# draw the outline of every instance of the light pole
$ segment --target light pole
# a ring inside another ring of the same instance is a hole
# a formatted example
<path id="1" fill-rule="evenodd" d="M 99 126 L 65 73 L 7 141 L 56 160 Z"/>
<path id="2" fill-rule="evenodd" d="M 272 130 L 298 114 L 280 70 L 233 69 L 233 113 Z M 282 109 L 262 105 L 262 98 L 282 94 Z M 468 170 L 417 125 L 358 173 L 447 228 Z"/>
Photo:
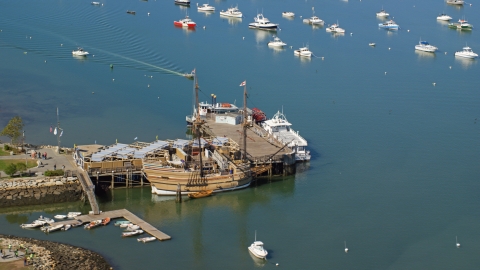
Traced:
<path id="1" fill-rule="evenodd" d="M 23 151 L 23 148 L 25 140 L 25 131 L 23 131 L 23 136 L 22 149 Z M 27 164 L 27 152 L 25 149 L 25 162 L 26 168 L 28 167 Z"/>

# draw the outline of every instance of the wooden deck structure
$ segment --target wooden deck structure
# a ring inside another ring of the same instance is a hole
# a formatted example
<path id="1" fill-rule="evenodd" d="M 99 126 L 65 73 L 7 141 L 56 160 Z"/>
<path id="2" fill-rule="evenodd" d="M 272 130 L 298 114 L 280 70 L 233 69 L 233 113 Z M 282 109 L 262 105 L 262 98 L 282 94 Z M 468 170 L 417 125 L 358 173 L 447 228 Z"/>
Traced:
<path id="1" fill-rule="evenodd" d="M 87 196 L 93 212 L 95 214 L 99 214 L 99 207 L 97 202 L 96 199 L 94 191 L 94 186 L 90 178 L 86 173 L 82 172 L 78 172 L 77 174 L 80 182 L 84 191 Z"/>
<path id="2" fill-rule="evenodd" d="M 79 225 L 83 224 L 88 223 L 94 220 L 103 219 L 107 217 L 111 219 L 124 218 L 137 225 L 144 231 L 149 234 L 155 237 L 160 241 L 169 240 L 172 238 L 170 236 L 160 231 L 148 223 L 126 209 L 117 210 L 102 212 L 96 216 L 91 214 L 78 216 L 74 219 L 68 220 L 63 220 L 50 224 L 53 225 L 63 224 L 66 225 Z"/>

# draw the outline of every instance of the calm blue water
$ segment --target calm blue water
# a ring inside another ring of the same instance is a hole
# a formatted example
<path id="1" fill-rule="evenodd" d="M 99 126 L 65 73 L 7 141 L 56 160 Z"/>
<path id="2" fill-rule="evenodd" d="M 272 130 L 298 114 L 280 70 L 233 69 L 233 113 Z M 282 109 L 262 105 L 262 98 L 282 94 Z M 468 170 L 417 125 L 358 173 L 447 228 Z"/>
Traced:
<path id="1" fill-rule="evenodd" d="M 209 15 L 197 12 L 194 1 L 191 8 L 175 6 L 172 1 L 102 1 L 103 6 L 92 6 L 89 1 L 20 0 L 0 2 L 0 123 L 3 127 L 14 114 L 25 119 L 27 141 L 37 144 L 56 144 L 56 138 L 47 131 L 56 121 L 56 106 L 60 109 L 64 145 L 119 142 L 130 143 L 136 136 L 141 141 L 152 141 L 156 138 L 185 138 L 184 116 L 191 111 L 192 83 L 179 75 L 197 68 L 202 100 L 209 100 L 213 92 L 220 101 L 241 103 L 243 89 L 237 85 L 247 79 L 250 105 L 261 108 L 270 116 L 282 108 L 295 129 L 307 139 L 314 156 L 307 169 L 300 169 L 297 175 L 237 192 L 222 194 L 206 199 L 176 204 L 151 195 L 149 189 L 117 190 L 101 204 L 104 210 L 126 207 L 173 237 L 171 241 L 138 245 L 135 239 L 121 239 L 119 228 L 109 227 L 87 232 L 81 229 L 46 236 L 37 231 L 21 230 L 17 225 L 41 214 L 53 214 L 79 209 L 79 205 L 63 204 L 48 208 L 8 209 L 0 220 L 0 232 L 65 242 L 97 250 L 120 269 L 168 267 L 204 269 L 219 268 L 242 269 L 259 267 L 272 268 L 277 261 L 283 269 L 478 269 L 480 245 L 478 205 L 480 148 L 479 143 L 480 128 L 479 61 L 455 59 L 454 53 L 466 44 L 479 54 L 480 40 L 476 27 L 471 33 L 452 30 L 434 18 L 444 11 L 456 20 L 464 17 L 477 27 L 480 8 L 476 3 L 460 8 L 445 5 L 441 0 L 431 1 L 215 1 L 216 13 Z M 273 34 L 247 28 L 257 11 L 262 11 L 271 21 L 280 24 L 278 35 L 289 47 L 276 52 L 266 46 Z M 339 22 L 347 34 L 336 36 L 302 23 L 300 16 L 311 17 L 313 5 L 318 16 L 329 24 Z M 270 253 L 268 262 L 263 264 L 251 259 L 246 248 L 253 240 L 255 229 Z M 379 29 L 375 13 L 383 6 L 402 28 L 394 33 Z M 246 18 L 236 21 L 219 18 L 219 11 L 237 4 Z M 175 28 L 172 23 L 187 14 L 198 24 L 196 32 Z M 440 48 L 435 55 L 415 52 L 414 47 L 421 38 Z M 300 60 L 292 51 L 306 44 L 318 58 Z M 71 56 L 71 50 L 80 46 L 92 54 L 82 61 Z M 288 10 L 298 14 L 294 20 L 282 18 L 281 13 Z M 127 15 L 125 10 L 136 10 L 137 16 Z M 350 250 L 348 254 L 343 253 L 345 239 Z M 463 246 L 455 248 L 455 235 Z M 378 44 L 373 48 L 367 45 L 371 42 Z"/>

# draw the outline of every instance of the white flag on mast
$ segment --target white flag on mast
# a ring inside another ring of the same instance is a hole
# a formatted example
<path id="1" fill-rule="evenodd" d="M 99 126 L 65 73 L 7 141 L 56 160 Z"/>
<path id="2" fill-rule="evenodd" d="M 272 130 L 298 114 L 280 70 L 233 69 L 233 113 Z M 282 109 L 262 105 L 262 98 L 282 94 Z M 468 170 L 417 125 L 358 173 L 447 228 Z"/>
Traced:
<path id="1" fill-rule="evenodd" d="M 56 135 L 57 135 L 57 128 L 55 128 L 53 134 Z"/>
<path id="2" fill-rule="evenodd" d="M 244 81 L 239 85 L 241 86 L 245 86 L 246 85 L 246 81 Z"/>

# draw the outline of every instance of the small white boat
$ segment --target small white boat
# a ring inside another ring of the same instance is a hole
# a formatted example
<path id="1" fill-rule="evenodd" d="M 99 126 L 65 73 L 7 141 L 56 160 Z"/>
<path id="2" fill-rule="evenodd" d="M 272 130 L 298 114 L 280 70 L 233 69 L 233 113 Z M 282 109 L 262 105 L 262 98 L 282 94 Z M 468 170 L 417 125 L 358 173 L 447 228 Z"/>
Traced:
<path id="1" fill-rule="evenodd" d="M 326 32 L 339 33 L 345 33 L 345 30 L 342 28 L 340 28 L 338 23 L 336 24 L 334 24 L 326 28 Z"/>
<path id="2" fill-rule="evenodd" d="M 453 18 L 444 13 L 440 14 L 438 17 L 437 15 L 437 20 L 448 21 L 452 19 Z"/>
<path id="3" fill-rule="evenodd" d="M 446 2 L 447 4 L 456 5 L 462 5 L 464 4 L 464 0 L 447 0 Z"/>
<path id="4" fill-rule="evenodd" d="M 309 49 L 308 47 L 301 47 L 303 48 L 299 48 L 299 49 L 294 51 L 294 55 L 302 57 L 311 57 L 312 53 Z"/>
<path id="5" fill-rule="evenodd" d="M 154 237 L 144 237 L 142 238 L 138 238 L 137 241 L 139 242 L 143 242 L 143 243 L 155 241 L 157 239 Z"/>
<path id="6" fill-rule="evenodd" d="M 174 3 L 180 5 L 185 5 L 189 6 L 190 4 L 190 0 L 174 0 Z"/>
<path id="7" fill-rule="evenodd" d="M 136 230 L 134 231 L 128 232 L 124 232 L 122 233 L 122 237 L 128 237 L 141 234 L 145 231 L 141 230 Z"/>
<path id="8" fill-rule="evenodd" d="M 292 12 L 282 12 L 282 16 L 287 17 L 293 17 L 296 15 Z"/>
<path id="9" fill-rule="evenodd" d="M 45 223 L 46 222 L 34 221 L 32 223 L 26 224 L 21 224 L 20 227 L 23 228 L 35 228 L 43 226 Z"/>
<path id="10" fill-rule="evenodd" d="M 382 8 L 381 11 L 376 13 L 377 18 L 378 17 L 382 17 L 384 18 L 389 17 L 390 14 L 388 13 Z"/>
<path id="11" fill-rule="evenodd" d="M 256 230 L 255 232 L 255 240 L 248 248 L 249 251 L 256 257 L 261 259 L 265 259 L 268 254 L 268 252 L 264 249 L 263 244 L 264 246 L 263 242 L 259 241 L 256 240 Z"/>
<path id="12" fill-rule="evenodd" d="M 420 41 L 418 45 L 415 46 L 415 49 L 421 51 L 429 52 L 433 52 L 433 53 L 438 50 L 438 48 L 432 45 L 431 45 L 426 41 Z"/>
<path id="13" fill-rule="evenodd" d="M 369 46 L 375 47 L 376 45 L 376 43 L 369 43 Z"/>
<path id="14" fill-rule="evenodd" d="M 102 220 L 101 219 L 92 221 L 91 222 L 84 225 L 84 229 L 91 229 L 95 227 L 100 226 L 102 224 Z"/>
<path id="15" fill-rule="evenodd" d="M 324 21 L 320 19 L 320 18 L 316 16 L 313 16 L 311 17 L 303 20 L 304 24 L 305 23 L 313 25 L 323 25 L 324 23 Z"/>
<path id="16" fill-rule="evenodd" d="M 237 7 L 233 7 L 226 10 L 228 11 L 220 11 L 220 15 L 223 16 L 238 18 L 242 18 L 243 15 L 242 12 L 239 11 L 238 6 Z"/>
<path id="17" fill-rule="evenodd" d="M 128 224 L 125 228 L 126 231 L 134 231 L 140 229 L 140 226 L 138 225 L 132 224 Z"/>
<path id="18" fill-rule="evenodd" d="M 274 37 L 273 41 L 268 42 L 268 44 L 266 45 L 273 47 L 283 47 L 287 45 L 287 44 L 281 41 L 280 38 L 276 37 Z"/>
<path id="19" fill-rule="evenodd" d="M 215 7 L 212 6 L 208 4 L 202 4 L 200 7 L 197 2 L 197 10 L 200 11 L 208 11 L 210 12 L 215 11 Z"/>
<path id="20" fill-rule="evenodd" d="M 83 48 L 78 48 L 77 50 L 73 50 L 72 53 L 75 56 L 87 56 L 89 53 L 88 52 L 83 50 Z"/>
<path id="21" fill-rule="evenodd" d="M 40 216 L 39 219 L 35 220 L 44 224 L 48 224 L 53 223 L 56 221 L 52 219 L 47 217 Z"/>
<path id="22" fill-rule="evenodd" d="M 51 226 L 42 227 L 41 230 L 45 232 L 46 233 L 47 233 L 59 230 L 64 227 L 64 224 L 57 224 L 59 225 Z"/>
<path id="23" fill-rule="evenodd" d="M 455 54 L 456 57 L 461 57 L 465 58 L 474 59 L 478 57 L 478 54 L 474 53 L 470 47 L 466 46 L 464 46 L 462 51 L 457 51 Z"/>
<path id="24" fill-rule="evenodd" d="M 54 218 L 59 219 L 63 219 L 67 218 L 67 215 L 55 215 Z"/>
<path id="25" fill-rule="evenodd" d="M 117 221 L 113 224 L 116 226 L 119 226 L 123 224 L 126 224 L 127 225 L 132 223 L 129 221 Z"/>
<path id="26" fill-rule="evenodd" d="M 81 212 L 69 212 L 67 215 L 68 218 L 73 218 L 77 216 L 81 215 Z"/>
<path id="27" fill-rule="evenodd" d="M 390 20 L 384 23 L 380 23 L 379 26 L 381 28 L 382 28 L 389 30 L 397 30 L 399 27 L 400 26 L 393 21 L 394 20 Z"/>
<path id="28" fill-rule="evenodd" d="M 66 231 L 70 229 L 72 226 L 70 224 L 66 224 L 66 226 L 65 224 L 63 228 L 60 229 Z"/>
<path id="29" fill-rule="evenodd" d="M 276 31 L 278 27 L 278 24 L 275 24 L 271 22 L 265 17 L 264 18 L 263 14 L 257 14 L 257 15 L 254 19 L 255 22 L 249 24 L 249 27 L 263 30 L 272 30 Z"/>
<path id="30" fill-rule="evenodd" d="M 91 2 L 92 5 L 100 5 L 100 2 Z"/>

